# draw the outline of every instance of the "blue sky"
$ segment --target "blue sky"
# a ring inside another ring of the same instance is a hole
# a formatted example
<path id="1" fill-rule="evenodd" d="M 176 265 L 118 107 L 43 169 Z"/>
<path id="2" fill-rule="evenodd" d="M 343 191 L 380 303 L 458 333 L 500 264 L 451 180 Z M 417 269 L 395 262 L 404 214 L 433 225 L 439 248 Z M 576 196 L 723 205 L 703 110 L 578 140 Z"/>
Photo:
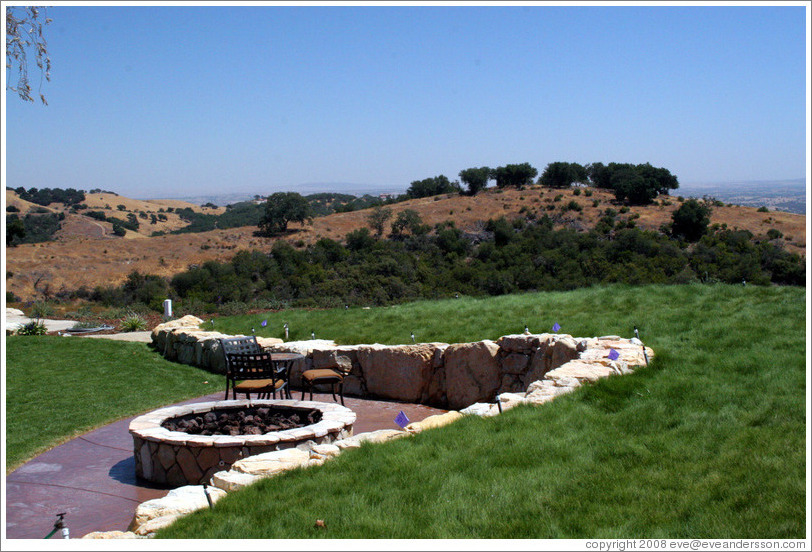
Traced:
<path id="1" fill-rule="evenodd" d="M 57 3 L 48 12 L 47 38 L 53 64 L 52 79 L 42 87 L 50 105 L 28 104 L 6 91 L 5 186 L 100 188 L 139 198 L 185 197 L 211 193 L 296 191 L 314 183 L 332 183 L 333 189 L 367 187 L 405 191 L 412 181 L 443 174 L 454 180 L 463 168 L 529 162 L 541 171 L 552 161 L 649 163 L 670 169 L 682 183 L 793 179 L 807 176 L 807 8 L 801 3 L 789 6 L 543 6 L 271 6 L 72 6 Z"/>

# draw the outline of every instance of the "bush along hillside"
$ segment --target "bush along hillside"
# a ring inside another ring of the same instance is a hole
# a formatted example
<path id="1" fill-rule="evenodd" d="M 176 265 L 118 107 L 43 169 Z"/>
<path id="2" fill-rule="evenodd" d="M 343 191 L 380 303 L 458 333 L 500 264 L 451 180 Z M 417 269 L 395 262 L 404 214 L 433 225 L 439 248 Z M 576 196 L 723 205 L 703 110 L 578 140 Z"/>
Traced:
<path id="1" fill-rule="evenodd" d="M 6 246 L 13 246 L 26 243 L 38 243 L 48 241 L 52 239 L 54 234 L 61 228 L 61 224 L 65 217 L 64 213 L 53 213 L 47 212 L 41 212 L 29 213 L 20 218 L 16 213 L 8 213 L 6 216 Z"/>
<path id="2" fill-rule="evenodd" d="M 660 232 L 646 231 L 633 227 L 634 220 L 621 219 L 609 211 L 592 231 L 579 232 L 569 229 L 554 229 L 551 218 L 508 220 L 504 218 L 489 221 L 478 234 L 466 234 L 451 223 L 438 224 L 430 233 L 416 224 L 414 235 L 405 229 L 387 238 L 378 238 L 365 227 L 349 233 L 343 243 L 325 238 L 300 249 L 282 240 L 274 242 L 269 252 L 240 251 L 228 262 L 210 261 L 173 276 L 167 289 L 157 285 L 152 288 L 199 312 L 211 312 L 235 305 L 325 307 L 351 305 L 379 305 L 460 295 L 480 296 L 532 291 L 566 290 L 606 283 L 627 284 L 713 282 L 760 285 L 774 284 L 803 286 L 805 281 L 804 259 L 783 249 L 780 240 L 757 240 L 749 231 L 712 228 L 694 243 Z M 115 305 L 115 297 L 131 297 L 133 293 L 115 293 L 97 289 L 95 295 Z M 141 297 L 137 300 L 157 305 L 167 296 Z"/>

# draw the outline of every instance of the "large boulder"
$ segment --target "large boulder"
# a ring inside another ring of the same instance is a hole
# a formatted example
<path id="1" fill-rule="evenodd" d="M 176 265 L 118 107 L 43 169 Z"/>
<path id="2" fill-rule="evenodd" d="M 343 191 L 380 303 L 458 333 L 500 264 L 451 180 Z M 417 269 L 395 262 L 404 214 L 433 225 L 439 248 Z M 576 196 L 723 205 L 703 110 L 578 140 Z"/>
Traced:
<path id="1" fill-rule="evenodd" d="M 367 390 L 370 394 L 380 397 L 411 402 L 419 402 L 430 384 L 434 370 L 433 365 L 435 346 L 431 344 L 425 344 L 390 346 L 376 344 L 357 348 L 357 358 L 364 376 Z"/>
<path id="2" fill-rule="evenodd" d="M 237 461 L 232 465 L 231 470 L 240 473 L 263 477 L 267 477 L 275 475 L 279 473 L 299 467 L 306 467 L 309 463 L 310 459 L 310 455 L 309 451 L 296 448 L 291 448 L 278 451 L 269 452 L 247 457 Z"/>
<path id="3" fill-rule="evenodd" d="M 213 504 L 227 494 L 220 488 L 210 487 L 206 489 L 201 485 L 187 485 L 169 491 L 167 495 L 161 498 L 146 501 L 138 506 L 128 529 L 138 535 L 144 535 L 155 531 L 173 521 L 178 517 L 209 506 L 206 493 Z"/>
<path id="4" fill-rule="evenodd" d="M 120 531 L 108 531 L 104 532 L 92 532 L 80 537 L 83 539 L 141 539 L 147 537 L 137 535 L 131 531 L 124 532 Z"/>
<path id="5" fill-rule="evenodd" d="M 462 418 L 463 416 L 459 411 L 450 411 L 442 414 L 433 415 L 426 418 L 421 421 L 408 424 L 405 428 L 406 431 L 410 433 L 419 433 L 425 430 L 437 428 L 450 424 Z"/>
<path id="6" fill-rule="evenodd" d="M 492 401 L 501 383 L 500 367 L 497 356 L 499 349 L 497 344 L 489 340 L 479 342 L 448 345 L 444 354 L 445 365 L 445 382 L 446 394 L 449 408 L 459 410 L 479 401 Z"/>
<path id="7" fill-rule="evenodd" d="M 259 481 L 262 477 L 255 475 L 238 472 L 234 470 L 216 472 L 211 479 L 212 485 L 227 492 L 231 492 L 239 490 Z"/>
<path id="8" fill-rule="evenodd" d="M 580 356 L 578 341 L 572 337 L 567 335 L 555 340 L 551 345 L 551 363 L 553 369 L 579 357 Z"/>
<path id="9" fill-rule="evenodd" d="M 151 333 L 152 341 L 159 349 L 163 349 L 163 341 L 168 333 L 179 328 L 187 328 L 198 329 L 204 321 L 197 317 L 191 315 L 187 315 L 181 318 L 165 322 L 154 327 Z"/>
<path id="10" fill-rule="evenodd" d="M 343 346 L 320 349 L 313 349 L 311 359 L 313 369 L 333 369 L 345 374 L 343 389 L 345 395 L 362 396 L 366 394 L 366 390 L 361 368 L 358 361 L 357 352 L 358 346 Z M 300 385 L 300 381 L 293 377 L 290 382 L 296 386 Z"/>
<path id="11" fill-rule="evenodd" d="M 539 347 L 541 342 L 547 339 L 547 334 L 513 334 L 499 337 L 497 343 L 504 354 L 515 353 L 529 354 Z"/>
<path id="12" fill-rule="evenodd" d="M 545 380 L 558 381 L 568 381 L 573 378 L 578 380 L 581 384 L 588 383 L 593 383 L 602 378 L 621 373 L 618 368 L 598 363 L 586 362 L 577 360 L 566 363 L 559 367 L 549 372 L 545 375 Z"/>
<path id="13" fill-rule="evenodd" d="M 376 431 L 361 433 L 335 442 L 334 445 L 343 450 L 349 448 L 358 448 L 364 443 L 382 443 L 410 435 L 410 433 L 401 430 L 387 429 L 376 430 Z"/>

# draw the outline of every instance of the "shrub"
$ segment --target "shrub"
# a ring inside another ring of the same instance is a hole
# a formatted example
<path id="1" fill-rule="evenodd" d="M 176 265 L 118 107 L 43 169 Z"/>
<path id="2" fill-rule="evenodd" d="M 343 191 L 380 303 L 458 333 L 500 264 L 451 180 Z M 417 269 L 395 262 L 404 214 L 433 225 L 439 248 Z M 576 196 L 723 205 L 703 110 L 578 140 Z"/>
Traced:
<path id="1" fill-rule="evenodd" d="M 77 330 L 94 328 L 98 326 L 97 322 L 89 321 L 80 321 L 72 326 L 71 330 Z M 80 313 L 72 313 L 78 315 Z"/>
<path id="2" fill-rule="evenodd" d="M 784 235 L 779 230 L 772 228 L 767 231 L 767 235 L 768 239 L 772 240 L 776 239 L 780 239 Z"/>
<path id="3" fill-rule="evenodd" d="M 769 212 L 769 210 L 766 206 L 762 206 L 757 209 L 757 212 Z"/>
<path id="4" fill-rule="evenodd" d="M 630 212 L 628 206 L 624 206 L 620 209 L 620 213 L 623 214 Z"/>
<path id="5" fill-rule="evenodd" d="M 584 192 L 585 197 L 591 197 L 593 194 L 592 190 L 588 189 L 587 188 Z"/>
<path id="6" fill-rule="evenodd" d="M 22 299 L 20 297 L 15 295 L 12 291 L 7 290 L 6 293 L 6 303 L 8 304 L 9 303 L 18 302 Z"/>
<path id="7" fill-rule="evenodd" d="M 32 321 L 22 326 L 17 332 L 16 331 L 17 335 L 47 335 L 47 330 L 46 326 L 38 321 Z"/>
<path id="8" fill-rule="evenodd" d="M 222 315 L 227 316 L 232 316 L 246 314 L 249 309 L 249 305 L 244 302 L 240 301 L 231 301 L 224 303 L 218 307 L 217 312 Z"/>
<path id="9" fill-rule="evenodd" d="M 572 200 L 565 205 L 563 210 L 566 211 L 573 210 L 571 211 L 581 212 L 582 208 L 580 204 L 579 204 L 574 200 Z"/>
<path id="10" fill-rule="evenodd" d="M 32 305 L 31 310 L 31 317 L 39 319 L 40 318 L 45 318 L 54 314 L 54 310 L 52 306 L 45 302 L 37 302 Z"/>
<path id="11" fill-rule="evenodd" d="M 146 329 L 146 321 L 142 317 L 132 311 L 128 316 L 123 319 L 121 323 L 121 330 L 124 332 L 128 332 L 141 331 Z"/>
<path id="12" fill-rule="evenodd" d="M 573 191 L 573 195 L 576 196 L 580 196 L 581 194 L 581 189 L 579 188 L 575 188 Z"/>

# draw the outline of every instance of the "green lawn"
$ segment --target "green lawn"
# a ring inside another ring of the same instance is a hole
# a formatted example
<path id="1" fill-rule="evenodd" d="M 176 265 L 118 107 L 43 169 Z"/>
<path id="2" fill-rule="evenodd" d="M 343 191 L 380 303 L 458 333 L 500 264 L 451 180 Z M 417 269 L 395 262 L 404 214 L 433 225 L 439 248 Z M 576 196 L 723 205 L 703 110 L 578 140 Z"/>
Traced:
<path id="1" fill-rule="evenodd" d="M 806 455 L 805 288 L 698 286 L 601 287 L 569 292 L 427 302 L 374 310 L 288 311 L 240 320 L 216 320 L 221 330 L 267 319 L 273 335 L 285 320 L 308 335 L 311 327 L 319 328 L 317 335 L 344 343 L 372 342 L 403 343 L 413 329 L 419 341 L 469 341 L 522 331 L 526 322 L 532 331 L 543 331 L 558 322 L 564 332 L 581 337 L 610 334 L 630 335 L 636 323 L 645 342 L 658 353 L 652 365 L 627 376 L 609 378 L 540 407 L 521 407 L 491 419 L 472 418 L 404 440 L 352 450 L 321 467 L 291 472 L 227 496 L 213 508 L 185 517 L 157 536 L 172 538 L 565 538 L 664 537 L 673 538 L 804 538 L 806 529 Z M 328 529 L 314 529 L 315 519 L 325 520 Z"/>
<path id="2" fill-rule="evenodd" d="M 6 338 L 6 430 L 7 472 L 36 455 L 70 438 L 113 421 L 149 411 L 158 407 L 224 389 L 224 378 L 196 368 L 167 361 L 145 344 L 100 339 L 70 338 L 51 336 L 14 336 Z"/>
<path id="3" fill-rule="evenodd" d="M 227 496 L 213 508 L 184 518 L 158 536 L 174 538 L 595 538 L 605 537 L 803 538 L 805 534 L 806 439 L 805 288 L 690 286 L 600 287 L 567 292 L 413 303 L 390 308 L 287 311 L 216 321 L 217 329 L 228 333 L 249 332 L 267 318 L 267 335 L 280 335 L 283 322 L 291 324 L 291 338 L 308 338 L 311 331 L 340 343 L 408 343 L 413 330 L 418 341 L 465 342 L 523 331 L 525 323 L 535 332 L 546 331 L 557 321 L 563 332 L 579 337 L 615 334 L 631 337 L 634 324 L 657 355 L 652 365 L 627 376 L 609 378 L 538 408 L 518 408 L 489 419 L 471 418 L 409 439 L 352 450 L 318 468 L 296 471 Z M 99 425 L 222 388 L 222 378 L 188 366 L 167 362 L 143 344 L 60 337 L 14 337 L 6 339 L 7 467 L 11 468 L 46 448 Z M 316 518 L 327 522 L 327 530 L 313 528 Z"/>

